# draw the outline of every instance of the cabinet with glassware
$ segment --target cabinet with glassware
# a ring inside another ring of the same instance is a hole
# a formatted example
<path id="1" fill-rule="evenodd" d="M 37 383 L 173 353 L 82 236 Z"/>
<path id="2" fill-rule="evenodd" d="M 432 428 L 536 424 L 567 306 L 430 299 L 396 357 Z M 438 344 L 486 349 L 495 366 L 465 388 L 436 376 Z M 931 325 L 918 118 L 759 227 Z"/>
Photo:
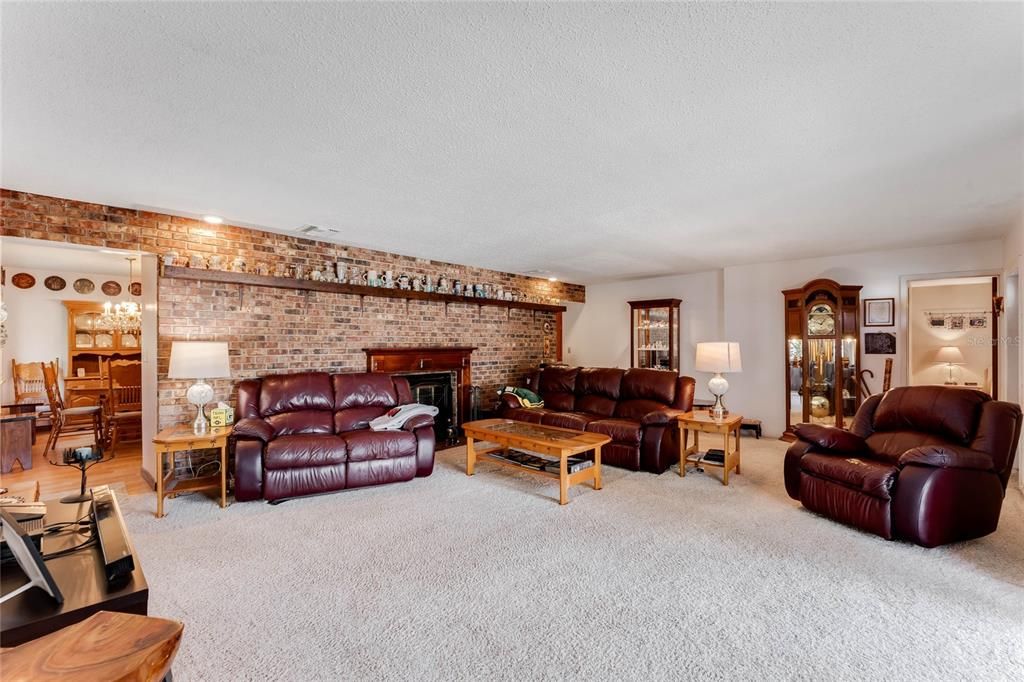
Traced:
<path id="1" fill-rule="evenodd" d="M 64 301 L 68 320 L 68 351 L 67 374 L 65 378 L 65 401 L 68 407 L 97 405 L 107 388 L 107 369 L 109 361 L 118 359 L 141 361 L 141 333 L 137 321 L 130 316 L 118 315 L 103 303 L 83 301 Z"/>
<path id="2" fill-rule="evenodd" d="M 858 374 L 861 364 L 859 334 L 860 285 L 841 285 L 830 279 L 816 279 L 799 288 L 784 290 L 785 340 L 786 430 L 783 438 L 793 439 L 793 426 L 800 423 L 814 423 L 842 427 L 851 420 L 860 404 Z"/>
<path id="3" fill-rule="evenodd" d="M 631 315 L 631 367 L 679 371 L 679 348 L 680 330 L 679 314 L 681 299 L 658 299 L 656 300 L 630 301 Z"/>

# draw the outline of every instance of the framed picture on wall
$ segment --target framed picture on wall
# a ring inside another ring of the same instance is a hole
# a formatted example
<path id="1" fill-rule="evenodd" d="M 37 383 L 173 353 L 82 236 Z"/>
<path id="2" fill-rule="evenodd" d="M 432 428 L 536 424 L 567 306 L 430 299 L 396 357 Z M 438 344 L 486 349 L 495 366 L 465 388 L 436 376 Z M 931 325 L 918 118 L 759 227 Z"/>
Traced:
<path id="1" fill-rule="evenodd" d="M 863 304 L 863 326 L 868 327 L 883 327 L 894 326 L 895 322 L 894 309 L 895 311 L 895 302 L 894 298 L 877 298 L 873 299 L 864 299 Z"/>
<path id="2" fill-rule="evenodd" d="M 961 315 L 957 315 L 948 317 L 948 323 L 947 327 L 951 330 L 963 330 L 965 327 L 965 318 Z"/>
<path id="3" fill-rule="evenodd" d="M 884 332 L 870 332 L 864 334 L 864 346 L 865 354 L 882 354 L 891 355 L 896 353 L 896 338 L 895 334 Z"/>
<path id="4" fill-rule="evenodd" d="M 969 327 L 973 329 L 978 328 L 987 328 L 987 316 L 983 314 L 978 315 L 971 315 L 969 319 Z"/>

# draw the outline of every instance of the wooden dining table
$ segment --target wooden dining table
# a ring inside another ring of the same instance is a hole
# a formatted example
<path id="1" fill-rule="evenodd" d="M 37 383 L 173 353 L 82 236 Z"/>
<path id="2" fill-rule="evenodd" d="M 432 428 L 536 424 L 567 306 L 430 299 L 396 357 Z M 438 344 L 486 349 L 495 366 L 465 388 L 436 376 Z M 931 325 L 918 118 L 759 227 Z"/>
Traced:
<path id="1" fill-rule="evenodd" d="M 46 403 L 41 397 L 31 397 L 18 400 L 14 400 L 0 404 L 3 410 L 12 414 L 23 414 L 34 413 L 38 407 L 46 405 Z"/>

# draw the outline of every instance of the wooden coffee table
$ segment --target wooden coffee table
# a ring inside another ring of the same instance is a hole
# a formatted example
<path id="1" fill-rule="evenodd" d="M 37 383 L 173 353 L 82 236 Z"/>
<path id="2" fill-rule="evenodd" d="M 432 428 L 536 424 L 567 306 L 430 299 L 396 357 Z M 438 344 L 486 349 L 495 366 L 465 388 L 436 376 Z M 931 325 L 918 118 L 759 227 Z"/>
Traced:
<path id="1" fill-rule="evenodd" d="M 611 441 L 604 435 L 504 419 L 486 419 L 465 423 L 463 428 L 467 441 L 467 454 L 466 473 L 470 476 L 474 475 L 476 462 L 480 458 L 520 470 L 558 480 L 560 487 L 559 504 L 564 505 L 568 503 L 568 490 L 569 486 L 591 481 L 595 490 L 601 490 L 601 447 Z M 559 458 L 561 467 L 558 473 L 533 469 L 493 456 L 497 452 L 507 452 L 512 448 Z M 567 457 L 591 451 L 595 452 L 593 465 L 573 473 L 567 471 Z M 493 442 L 495 446 L 479 449 L 475 445 L 474 440 Z"/>

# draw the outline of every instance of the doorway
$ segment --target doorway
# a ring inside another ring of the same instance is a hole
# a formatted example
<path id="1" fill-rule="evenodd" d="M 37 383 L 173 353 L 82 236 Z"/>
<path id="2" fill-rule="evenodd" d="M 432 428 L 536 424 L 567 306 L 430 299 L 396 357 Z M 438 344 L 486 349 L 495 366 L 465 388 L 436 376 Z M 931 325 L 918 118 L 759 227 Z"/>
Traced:
<path id="1" fill-rule="evenodd" d="M 0 367 L 3 379 L 0 389 L 7 417 L 15 413 L 32 422 L 23 457 L 4 463 L 0 484 L 16 495 L 34 495 L 37 486 L 42 500 L 77 491 L 80 475 L 76 467 L 59 466 L 65 449 L 100 444 L 105 460 L 89 468 L 88 484 L 124 485 L 124 492 L 134 494 L 148 490 L 144 452 L 150 450 L 157 414 L 155 359 L 156 351 L 156 258 L 150 254 L 3 236 L 0 240 L 0 265 L 4 266 L 0 289 L 6 313 Z M 72 412 L 100 408 L 100 438 L 96 437 L 92 417 Z M 56 429 L 50 395 L 55 395 L 62 411 L 70 409 Z M 56 390 L 47 391 L 47 377 L 56 374 Z M 54 372 L 44 373 L 43 364 Z"/>
<path id="2" fill-rule="evenodd" d="M 954 385 L 976 388 L 994 396 L 999 395 L 999 370 L 998 331 L 1000 314 L 997 275 L 914 280 L 908 283 L 908 358 L 907 371 L 908 385 Z"/>

